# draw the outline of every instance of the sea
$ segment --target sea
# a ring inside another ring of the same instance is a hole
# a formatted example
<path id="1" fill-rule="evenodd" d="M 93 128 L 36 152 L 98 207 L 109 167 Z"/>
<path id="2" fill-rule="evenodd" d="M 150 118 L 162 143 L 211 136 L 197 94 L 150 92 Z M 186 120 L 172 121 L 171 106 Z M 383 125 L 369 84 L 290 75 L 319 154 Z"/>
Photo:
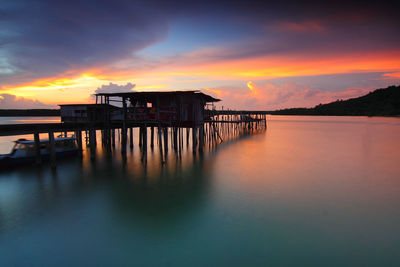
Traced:
<path id="1" fill-rule="evenodd" d="M 213 149 L 194 154 L 187 146 L 180 157 L 170 148 L 164 163 L 157 147 L 143 154 L 139 148 L 136 130 L 133 150 L 128 147 L 125 161 L 121 155 L 119 144 L 111 153 L 104 150 L 99 140 L 95 159 L 91 159 L 85 145 L 83 158 L 76 157 L 59 160 L 55 169 L 46 163 L 41 166 L 29 166 L 0 171 L 0 266 L 400 266 L 400 118 L 372 117 L 267 116 L 267 131 L 225 141 Z M 0 124 L 21 123 L 60 122 L 58 117 L 39 118 L 0 118 Z M 0 153 L 8 153 L 15 139 L 32 136 L 0 137 Z"/>

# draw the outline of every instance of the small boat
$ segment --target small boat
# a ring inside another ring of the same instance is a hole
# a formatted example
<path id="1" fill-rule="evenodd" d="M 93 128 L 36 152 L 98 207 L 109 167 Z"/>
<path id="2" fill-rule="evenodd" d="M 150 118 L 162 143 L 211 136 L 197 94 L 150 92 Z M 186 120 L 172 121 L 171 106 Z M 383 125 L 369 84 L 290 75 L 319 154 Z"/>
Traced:
<path id="1" fill-rule="evenodd" d="M 14 146 L 9 154 L 0 154 L 0 169 L 22 165 L 31 164 L 36 162 L 36 156 L 35 143 L 33 140 L 21 139 L 17 139 Z M 76 140 L 74 136 L 60 136 L 54 139 L 55 151 L 56 157 L 57 159 L 69 156 L 75 155 L 79 152 L 76 144 Z M 40 140 L 40 149 L 41 159 L 45 161 L 50 159 L 50 143 L 48 139 Z"/>

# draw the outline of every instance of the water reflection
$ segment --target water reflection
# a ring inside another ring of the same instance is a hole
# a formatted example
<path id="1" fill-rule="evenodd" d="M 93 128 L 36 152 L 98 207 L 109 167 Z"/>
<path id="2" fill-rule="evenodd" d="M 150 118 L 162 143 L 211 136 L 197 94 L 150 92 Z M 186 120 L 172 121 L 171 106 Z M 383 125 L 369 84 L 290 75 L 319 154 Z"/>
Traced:
<path id="1" fill-rule="evenodd" d="M 268 266 L 305 265 L 398 266 L 400 261 L 397 250 L 400 246 L 400 233 L 398 225 L 400 214 L 397 205 L 400 201 L 400 155 L 398 151 L 400 143 L 400 118 L 320 118 L 275 116 L 270 118 L 268 132 L 225 142 L 214 150 L 193 154 L 190 149 L 184 150 L 181 158 L 170 148 L 166 164 L 162 165 L 158 147 L 149 150 L 146 156 L 136 147 L 128 150 L 124 160 L 117 143 L 115 150 L 107 152 L 99 145 L 96 150 L 95 160 L 91 160 L 89 149 L 85 149 L 84 157 L 59 161 L 54 172 L 46 163 L 40 168 L 23 168 L 0 173 L 0 265 L 59 265 L 74 266 L 123 265 L 156 266 L 163 265 L 184 266 L 235 265 Z"/>
<path id="2" fill-rule="evenodd" d="M 82 159 L 77 157 L 58 161 L 57 166 L 54 170 L 47 163 L 40 166 L 27 166 L 23 168 L 6 171 L 1 173 L 0 186 L 0 233 L 12 231 L 36 220 L 42 220 L 41 216 L 46 216 L 53 213 L 62 208 L 59 203 L 68 202 L 70 198 L 83 201 L 93 193 L 101 192 L 108 201 L 108 205 L 117 219 L 126 224 L 135 223 L 142 227 L 161 226 L 166 229 L 176 224 L 176 220 L 181 220 L 188 216 L 192 216 L 204 204 L 210 185 L 211 172 L 213 168 L 213 160 L 208 156 L 187 153 L 183 159 L 169 154 L 168 164 L 162 164 L 157 152 L 151 149 L 144 165 L 141 151 L 134 149 L 128 152 L 125 159 L 119 150 L 108 151 L 99 146 L 96 150 L 95 160 L 90 157 L 90 150 L 86 149 Z"/>

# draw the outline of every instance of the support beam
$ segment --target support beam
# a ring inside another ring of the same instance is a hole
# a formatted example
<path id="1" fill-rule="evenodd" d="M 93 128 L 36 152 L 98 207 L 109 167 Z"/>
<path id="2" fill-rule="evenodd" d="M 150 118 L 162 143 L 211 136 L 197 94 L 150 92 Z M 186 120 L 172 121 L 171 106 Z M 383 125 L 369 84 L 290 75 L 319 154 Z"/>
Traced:
<path id="1" fill-rule="evenodd" d="M 41 154 L 40 142 L 39 133 L 35 132 L 34 135 L 35 150 L 36 160 L 36 164 L 40 164 L 42 163 Z"/>
<path id="2" fill-rule="evenodd" d="M 126 127 L 127 119 L 127 106 L 126 99 L 127 98 L 123 97 L 123 117 L 121 133 L 121 140 L 122 138 L 121 145 L 121 150 L 122 154 L 126 154 L 127 136 L 127 125 Z"/>
<path id="3" fill-rule="evenodd" d="M 147 126 L 145 122 L 142 132 L 143 134 L 143 142 L 142 146 L 143 145 L 142 147 L 144 151 L 147 151 Z"/>
<path id="4" fill-rule="evenodd" d="M 130 146 L 130 149 L 133 149 L 134 145 L 133 140 L 133 129 L 131 126 L 129 129 Z"/>
<path id="5" fill-rule="evenodd" d="M 111 143 L 113 148 L 115 148 L 115 129 L 111 129 Z"/>
<path id="6" fill-rule="evenodd" d="M 150 146 L 152 149 L 154 146 L 154 128 L 155 127 L 151 126 L 151 140 L 150 143 L 151 141 Z"/>
<path id="7" fill-rule="evenodd" d="M 166 155 L 168 151 L 168 127 L 164 127 L 164 149 Z"/>
<path id="8" fill-rule="evenodd" d="M 55 167 L 56 165 L 56 155 L 55 146 L 54 133 L 51 131 L 49 131 L 48 136 L 49 134 L 49 139 L 50 157 L 50 161 L 51 167 Z"/>
<path id="9" fill-rule="evenodd" d="M 75 131 L 75 136 L 78 148 L 78 152 L 79 156 L 82 156 L 83 152 L 82 139 L 82 132 L 80 130 L 76 130 L 78 131 Z"/>
<path id="10" fill-rule="evenodd" d="M 143 143 L 143 130 L 141 125 L 139 128 L 139 147 L 142 147 Z"/>
<path id="11" fill-rule="evenodd" d="M 90 154 L 92 159 L 96 158 L 95 157 L 96 143 L 96 130 L 94 129 L 90 129 L 89 132 L 89 140 Z"/>
<path id="12" fill-rule="evenodd" d="M 197 148 L 197 129 L 195 125 L 192 129 L 192 141 L 193 153 L 195 153 Z"/>

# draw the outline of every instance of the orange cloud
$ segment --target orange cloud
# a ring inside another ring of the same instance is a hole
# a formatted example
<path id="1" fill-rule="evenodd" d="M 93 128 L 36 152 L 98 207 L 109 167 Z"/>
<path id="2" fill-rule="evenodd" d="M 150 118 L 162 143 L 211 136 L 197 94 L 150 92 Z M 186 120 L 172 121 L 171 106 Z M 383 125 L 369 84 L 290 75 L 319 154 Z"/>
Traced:
<path id="1" fill-rule="evenodd" d="M 329 74 L 335 74 L 369 72 L 389 72 L 383 77 L 392 78 L 400 78 L 400 51 L 390 51 L 365 54 L 343 54 L 339 56 L 335 54 L 313 55 L 315 56 L 289 54 L 258 57 L 247 57 L 232 59 L 216 59 L 221 50 L 217 49 L 204 49 L 189 53 L 182 57 L 161 61 L 150 68 L 144 69 L 132 68 L 116 64 L 112 66 L 81 71 L 71 70 L 56 77 L 51 77 L 40 79 L 24 84 L 10 84 L 2 87 L 1 92 L 22 97 L 39 99 L 43 102 L 53 104 L 69 102 L 86 102 L 92 92 L 103 84 L 111 82 L 119 84 L 134 81 L 137 85 L 136 89 L 145 90 L 175 90 L 180 83 L 187 83 L 190 89 L 192 81 L 196 86 L 203 87 L 208 80 L 208 87 L 211 81 L 249 81 L 246 88 L 241 88 L 250 97 L 244 98 L 251 104 L 258 99 L 273 99 L 275 94 L 280 99 L 289 92 L 295 95 L 295 91 L 287 91 L 284 87 L 274 88 L 261 88 L 254 83 L 258 81 L 281 77 L 314 76 Z M 219 98 L 243 98 L 243 91 L 232 92 L 213 87 L 204 89 L 213 93 Z M 321 97 L 321 103 L 325 99 L 333 99 L 327 94 L 314 93 Z M 299 100 L 299 103 L 310 104 L 316 101 L 316 97 L 313 101 L 305 102 Z M 264 90 L 269 90 L 270 95 L 262 94 Z M 231 103 L 241 103 L 240 99 L 236 99 Z M 278 105 L 268 102 L 272 107 Z"/>
<path id="2" fill-rule="evenodd" d="M 258 85 L 252 82 L 248 82 L 246 87 L 221 87 L 212 91 L 225 92 L 225 96 L 222 104 L 226 107 L 240 109 L 265 110 L 272 110 L 293 107 L 312 107 L 321 103 L 326 103 L 340 99 L 346 99 L 360 96 L 367 93 L 374 88 L 350 88 L 341 91 L 335 92 L 313 89 L 293 83 L 284 83 L 280 85 L 276 85 L 271 83 L 265 83 L 261 85 Z M 253 94 L 254 90 L 257 94 Z M 249 88 L 251 92 L 248 92 Z"/>
<path id="3" fill-rule="evenodd" d="M 396 72 L 394 73 L 387 73 L 383 74 L 384 77 L 393 78 L 400 78 L 400 72 Z"/>
<path id="4" fill-rule="evenodd" d="M 213 93 L 219 98 L 221 98 L 226 95 L 230 93 L 229 92 L 221 90 L 209 88 L 205 88 L 203 89 L 209 92 Z"/>
<path id="5" fill-rule="evenodd" d="M 257 96 L 259 94 L 255 87 L 256 87 L 254 83 L 251 81 L 250 80 L 247 84 L 247 86 L 250 90 L 251 91 L 250 95 Z"/>

